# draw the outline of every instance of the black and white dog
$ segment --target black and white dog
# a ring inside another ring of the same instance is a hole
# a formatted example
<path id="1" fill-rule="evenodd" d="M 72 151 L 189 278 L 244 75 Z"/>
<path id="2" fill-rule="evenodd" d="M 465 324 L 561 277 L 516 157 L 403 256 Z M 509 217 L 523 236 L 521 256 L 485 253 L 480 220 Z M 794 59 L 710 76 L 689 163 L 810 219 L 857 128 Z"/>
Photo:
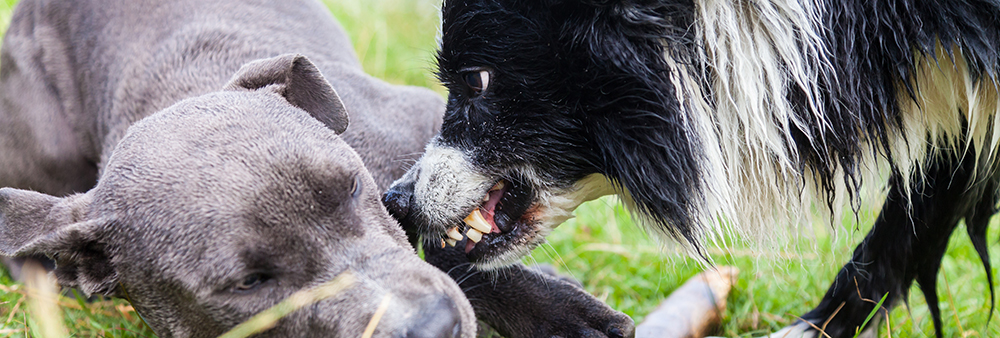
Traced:
<path id="1" fill-rule="evenodd" d="M 700 253 L 700 240 L 721 230 L 743 236 L 769 235 L 765 224 L 794 224 L 817 203 L 834 216 L 844 204 L 856 209 L 865 190 L 888 188 L 888 196 L 873 228 L 818 306 L 801 318 L 812 323 L 826 323 L 825 333 L 833 337 L 852 336 L 875 306 L 860 297 L 898 304 L 916 280 L 927 298 L 939 337 L 941 324 L 934 287 L 942 254 L 957 223 L 964 219 L 989 276 L 985 236 L 989 218 L 996 212 L 998 193 L 1000 2 L 993 0 L 757 0 L 749 1 L 663 0 L 445 0 L 443 7 L 443 27 L 438 62 L 440 79 L 449 89 L 448 109 L 440 134 L 428 145 L 422 159 L 383 196 L 391 212 L 414 232 L 451 239 L 471 238 L 460 246 L 481 269 L 510 264 L 536 246 L 582 202 L 607 194 L 620 194 L 650 229 L 680 240 Z M 817 336 L 805 322 L 798 322 L 786 332 Z M 892 173 L 887 181 L 868 174 L 879 171 Z"/>

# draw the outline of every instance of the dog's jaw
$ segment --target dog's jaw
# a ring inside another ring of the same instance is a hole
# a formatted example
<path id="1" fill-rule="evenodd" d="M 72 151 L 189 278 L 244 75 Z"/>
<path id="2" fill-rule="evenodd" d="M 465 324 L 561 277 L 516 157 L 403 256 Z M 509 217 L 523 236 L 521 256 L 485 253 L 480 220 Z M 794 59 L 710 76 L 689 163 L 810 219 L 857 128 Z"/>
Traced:
<path id="1" fill-rule="evenodd" d="M 463 224 L 463 219 L 484 204 L 484 199 L 500 179 L 517 177 L 518 184 L 526 187 L 521 189 L 522 193 L 529 195 L 530 203 L 524 211 L 506 215 L 509 219 L 502 230 L 484 234 L 477 243 L 465 243 L 470 260 L 481 269 L 494 269 L 512 264 L 542 243 L 547 235 L 560 224 L 573 217 L 573 211 L 582 203 L 616 192 L 615 185 L 601 174 L 592 174 L 577 181 L 567 188 L 552 188 L 552 184 L 530 169 L 498 170 L 490 168 L 480 168 L 468 159 L 472 157 L 461 150 L 433 142 L 428 145 L 424 155 L 405 177 L 396 183 L 408 180 L 413 181 L 412 209 L 408 211 L 411 219 L 416 221 L 421 234 L 431 237 L 445 237 L 451 228 L 472 228 Z M 472 230 L 458 230 L 459 234 Z"/>
<path id="2" fill-rule="evenodd" d="M 523 236 L 509 240 L 504 247 L 498 247 L 495 242 L 487 244 L 491 246 L 480 248 L 482 252 L 477 255 L 479 259 L 474 263 L 480 270 L 492 270 L 513 264 L 526 255 L 533 249 L 542 244 L 547 236 L 557 227 L 564 222 L 574 217 L 573 211 L 583 203 L 618 192 L 615 185 L 602 174 L 592 174 L 576 182 L 572 187 L 555 191 L 539 190 L 537 200 L 522 217 L 515 227 L 520 232 L 513 234 Z M 530 183 L 539 178 L 526 175 Z M 486 234 L 483 239 L 493 236 L 500 237 L 492 234 Z M 470 254 L 478 254 L 474 251 Z"/>
<path id="3" fill-rule="evenodd" d="M 479 205 L 484 192 L 488 190 L 494 183 L 490 178 L 475 170 L 463 152 L 455 148 L 440 146 L 434 141 L 427 146 L 424 154 L 416 165 L 402 180 L 415 179 L 413 191 L 414 206 L 418 212 L 418 217 L 426 222 L 427 228 L 422 230 L 429 234 L 444 234 L 448 228 L 461 223 L 463 218 L 475 207 Z M 415 172 L 417 177 L 412 177 Z"/>

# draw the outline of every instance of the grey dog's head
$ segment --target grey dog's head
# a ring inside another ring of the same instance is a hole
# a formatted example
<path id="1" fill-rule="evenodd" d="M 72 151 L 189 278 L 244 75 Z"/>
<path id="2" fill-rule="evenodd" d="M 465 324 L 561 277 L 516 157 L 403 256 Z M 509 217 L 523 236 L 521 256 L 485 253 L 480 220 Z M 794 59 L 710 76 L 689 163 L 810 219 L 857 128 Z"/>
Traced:
<path id="1" fill-rule="evenodd" d="M 384 337 L 471 337 L 476 329 L 472 309 L 455 283 L 445 274 L 420 260 L 381 204 L 376 186 L 357 154 L 336 135 L 347 128 L 347 116 L 336 93 L 308 60 L 300 56 L 286 55 L 247 64 L 224 90 L 185 100 L 133 125 L 105 164 L 97 185 L 87 193 L 61 197 L 8 188 L 0 189 L 0 253 L 8 255 L 47 254 L 57 262 L 55 275 L 62 286 L 79 288 L 87 293 L 127 297 L 160 337 L 209 337 L 222 333 L 298 291 L 315 287 L 349 270 L 357 281 L 345 291 L 302 308 L 281 320 L 265 336 L 359 336 L 383 301 L 389 300 L 374 335 Z"/>

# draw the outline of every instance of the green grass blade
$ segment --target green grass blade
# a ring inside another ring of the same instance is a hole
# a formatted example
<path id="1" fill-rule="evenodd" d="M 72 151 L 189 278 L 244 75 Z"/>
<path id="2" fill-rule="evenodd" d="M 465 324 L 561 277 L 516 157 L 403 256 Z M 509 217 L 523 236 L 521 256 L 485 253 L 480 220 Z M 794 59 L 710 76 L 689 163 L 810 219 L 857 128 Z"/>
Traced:
<path id="1" fill-rule="evenodd" d="M 869 322 L 878 312 L 881 308 L 883 302 L 887 299 L 888 293 L 886 293 L 876 305 L 875 307 L 869 314 L 863 323 L 860 327 L 856 329 L 856 334 L 855 332 L 854 338 L 858 337 Z"/>

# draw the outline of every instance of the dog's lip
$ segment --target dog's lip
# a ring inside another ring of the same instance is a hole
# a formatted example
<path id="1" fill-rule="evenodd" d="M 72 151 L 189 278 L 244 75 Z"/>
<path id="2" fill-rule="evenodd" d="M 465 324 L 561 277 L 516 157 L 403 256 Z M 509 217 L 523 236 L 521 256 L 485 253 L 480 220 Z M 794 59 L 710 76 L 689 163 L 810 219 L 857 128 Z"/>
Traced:
<path id="1" fill-rule="evenodd" d="M 529 200 L 517 200 L 517 198 L 531 195 L 528 189 L 516 182 L 508 182 L 502 190 L 502 194 L 493 193 L 486 202 L 479 206 L 485 217 L 492 227 L 492 231 L 483 235 L 481 240 L 477 243 L 467 239 L 464 245 L 466 255 L 471 262 L 486 263 L 511 251 L 517 251 L 518 247 L 531 242 L 531 234 L 536 232 L 533 227 L 534 214 L 530 211 L 538 208 L 538 201 L 533 199 Z M 504 213 L 504 208 L 509 208 L 513 213 Z M 493 217 L 500 215 L 499 220 Z M 524 194 L 520 196 L 512 196 L 517 194 Z M 498 194 L 503 197 L 496 198 Z"/>
<path id="2" fill-rule="evenodd" d="M 504 179 L 497 180 L 485 193 L 482 201 L 478 206 L 474 206 L 466 220 L 466 229 L 465 234 L 467 238 L 470 232 L 476 232 L 478 241 L 467 241 L 464 247 L 466 254 L 470 253 L 477 247 L 489 247 L 504 246 L 502 242 L 516 240 L 521 236 L 514 234 L 520 223 L 527 223 L 524 219 L 527 210 L 536 204 L 534 200 L 530 199 L 531 193 L 531 187 L 520 181 Z M 490 230 L 484 231 L 486 226 Z M 482 224 L 484 220 L 486 224 Z"/>
<path id="3" fill-rule="evenodd" d="M 539 202 L 533 194 L 534 187 L 527 181 L 501 178 L 485 191 L 480 203 L 470 206 L 466 217 L 455 225 L 445 229 L 441 236 L 441 247 L 449 245 L 461 247 L 471 263 L 497 264 L 496 258 L 510 256 L 509 253 L 519 251 L 525 246 L 531 246 L 534 240 L 533 235 L 539 233 L 533 224 L 535 215 L 531 210 L 538 210 Z"/>
<path id="4" fill-rule="evenodd" d="M 470 262 L 485 262 L 508 251 L 513 249 L 511 246 L 520 239 L 525 236 L 523 229 L 529 222 L 519 221 L 513 223 L 509 231 L 503 232 L 484 234 L 480 242 L 475 243 L 467 239 L 465 253 Z"/>

